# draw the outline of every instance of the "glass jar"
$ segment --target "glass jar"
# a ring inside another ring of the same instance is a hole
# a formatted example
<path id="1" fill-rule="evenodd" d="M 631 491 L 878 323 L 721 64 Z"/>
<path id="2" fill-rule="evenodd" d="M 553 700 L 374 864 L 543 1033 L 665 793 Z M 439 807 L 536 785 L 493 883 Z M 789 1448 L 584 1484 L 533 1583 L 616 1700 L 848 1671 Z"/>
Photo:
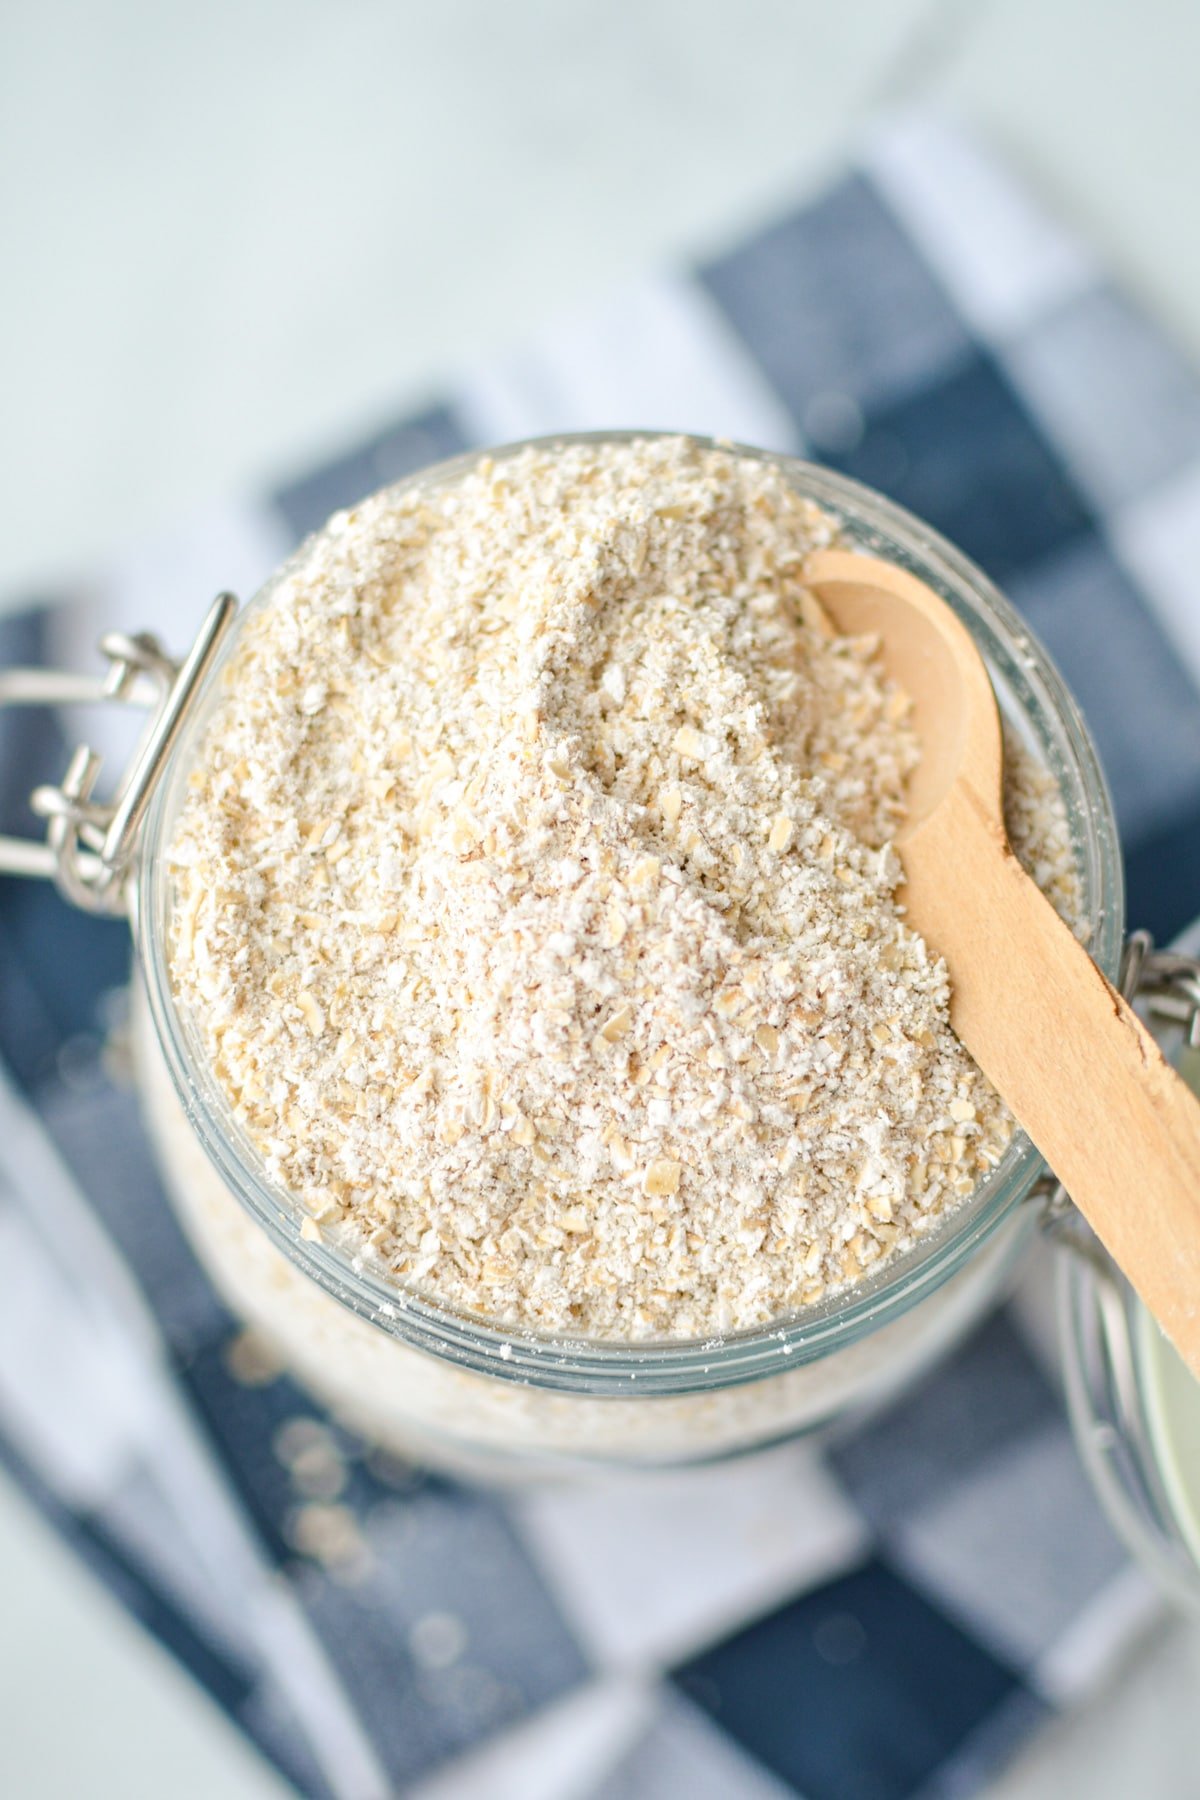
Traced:
<path id="1" fill-rule="evenodd" d="M 1048 1227 L 1061 1244 L 1057 1281 L 1062 1364 L 1069 1411 L 1081 1456 L 1116 1530 L 1173 1600 L 1200 1614 L 1200 1386 L 1093 1234 L 1060 1195 L 1047 1212 Z M 1130 946 L 1141 968 L 1126 971 L 1125 990 L 1142 995 L 1149 1023 L 1184 1080 L 1200 1096 L 1200 965 L 1192 957 L 1173 952 L 1144 955 L 1136 937 Z"/>
<path id="2" fill-rule="evenodd" d="M 1037 1207 L 1026 1204 L 1045 1168 L 1026 1137 L 1016 1134 L 998 1167 L 962 1205 L 874 1276 L 766 1327 L 706 1342 L 610 1343 L 503 1330 L 381 1279 L 354 1252 L 314 1239 L 301 1207 L 266 1180 L 256 1153 L 232 1117 L 171 991 L 167 961 L 168 869 L 162 854 L 205 722 L 207 678 L 237 638 L 229 600 L 222 597 L 187 662 L 172 676 L 149 640 L 111 640 L 114 691 L 150 674 L 165 689 L 158 715 L 115 808 L 103 812 L 90 800 L 96 770 L 76 758 L 61 789 L 39 796 L 50 823 L 46 847 L 0 847 L 0 860 L 30 873 L 53 872 L 71 899 L 129 911 L 140 961 L 135 1046 L 147 1115 L 170 1191 L 198 1252 L 237 1311 L 275 1340 L 298 1374 L 346 1417 L 403 1451 L 462 1471 L 504 1475 L 594 1465 L 698 1462 L 748 1449 L 882 1402 L 950 1347 L 993 1299 L 1034 1226 Z M 1115 822 L 1094 747 L 1078 710 L 1045 652 L 983 573 L 920 521 L 856 483 L 800 460 L 738 450 L 777 465 L 798 490 L 837 515 L 860 546 L 910 569 L 945 597 L 967 624 L 986 659 L 1005 718 L 1056 778 L 1065 799 L 1079 872 L 1089 950 L 1108 977 L 1117 978 L 1122 951 L 1123 889 Z M 394 489 L 452 484 L 476 459 L 468 454 L 409 478 Z M 548 439 L 550 445 L 634 439 L 646 433 Z M 246 608 L 267 606 L 287 564 Z M 490 453 L 497 463 L 527 447 L 520 444 Z"/>

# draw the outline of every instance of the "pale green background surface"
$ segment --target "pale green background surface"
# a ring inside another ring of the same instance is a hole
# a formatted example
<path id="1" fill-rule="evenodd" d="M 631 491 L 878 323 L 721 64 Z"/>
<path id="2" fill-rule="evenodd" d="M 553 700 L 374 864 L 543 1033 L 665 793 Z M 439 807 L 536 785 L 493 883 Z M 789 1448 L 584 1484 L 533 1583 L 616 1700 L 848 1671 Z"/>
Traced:
<path id="1" fill-rule="evenodd" d="M 135 0 L 10 0 L 0 11 L 0 238 L 7 272 L 0 307 L 0 594 L 99 561 L 224 494 L 239 494 L 315 461 L 439 386 L 440 377 L 655 262 L 722 242 L 819 182 L 881 104 L 939 101 L 998 143 L 1200 358 L 1200 232 L 1192 227 L 1200 152 L 1200 9 L 1190 0 L 852 0 L 642 0 L 634 7 L 598 0 L 238 0 L 181 9 Z M 0 1792 L 16 1800 L 275 1795 L 280 1787 L 210 1705 L 72 1561 L 11 1489 L 0 1490 Z M 1177 1626 L 1148 1642 L 1111 1695 L 1047 1731 L 993 1790 L 994 1800 L 1190 1800 L 1200 1792 L 1195 1730 L 1200 1631 Z"/>
<path id="2" fill-rule="evenodd" d="M 1139 1314 L 1141 1356 L 1139 1362 L 1156 1457 L 1170 1501 L 1193 1556 L 1200 1564 L 1200 1386 L 1169 1342 L 1163 1336 L 1148 1313 Z"/>

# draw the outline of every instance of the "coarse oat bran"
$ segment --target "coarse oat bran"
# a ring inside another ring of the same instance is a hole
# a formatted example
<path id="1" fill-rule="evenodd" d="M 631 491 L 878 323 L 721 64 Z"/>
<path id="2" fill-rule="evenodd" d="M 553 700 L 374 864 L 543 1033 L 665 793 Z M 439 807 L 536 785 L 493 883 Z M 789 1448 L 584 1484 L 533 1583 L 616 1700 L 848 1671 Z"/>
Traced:
<path id="1" fill-rule="evenodd" d="M 365 1249 L 400 1283 L 504 1325 L 612 1339 L 695 1338 L 761 1325 L 867 1273 L 954 1207 L 1001 1157 L 1013 1120 L 949 1028 L 946 970 L 902 920 L 893 839 L 918 751 L 904 699 L 883 677 L 872 641 L 832 637 L 800 581 L 804 557 L 838 539 L 837 525 L 770 464 L 679 438 L 526 450 L 500 463 L 484 457 L 451 485 L 381 494 L 331 521 L 240 633 L 173 835 L 172 981 L 226 1095 L 274 1180 L 300 1197 L 310 1230 Z M 1015 849 L 1060 910 L 1073 919 L 1080 905 L 1063 804 L 1050 775 L 1010 741 L 1006 804 Z"/>

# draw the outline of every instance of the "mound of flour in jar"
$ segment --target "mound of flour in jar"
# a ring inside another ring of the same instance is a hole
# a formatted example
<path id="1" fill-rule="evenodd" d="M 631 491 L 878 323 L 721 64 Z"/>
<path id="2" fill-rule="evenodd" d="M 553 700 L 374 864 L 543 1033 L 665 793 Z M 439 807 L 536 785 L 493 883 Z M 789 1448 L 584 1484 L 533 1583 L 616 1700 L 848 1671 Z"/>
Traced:
<path id="1" fill-rule="evenodd" d="M 905 924 L 894 895 L 902 871 L 890 845 L 919 746 L 870 642 L 830 636 L 800 577 L 806 555 L 839 539 L 837 524 L 767 463 L 678 439 L 528 451 L 496 464 L 485 458 L 447 487 L 375 496 L 312 539 L 240 634 L 173 834 L 172 980 L 221 1086 L 272 1178 L 308 1210 L 305 1230 L 364 1253 L 398 1282 L 504 1324 L 615 1339 L 699 1337 L 765 1323 L 869 1272 L 955 1206 L 1000 1159 L 1013 1121 L 949 1028 L 946 969 Z M 1015 847 L 1062 911 L 1078 905 L 1065 816 L 1055 785 L 1021 748 L 1008 746 L 1008 810 Z"/>

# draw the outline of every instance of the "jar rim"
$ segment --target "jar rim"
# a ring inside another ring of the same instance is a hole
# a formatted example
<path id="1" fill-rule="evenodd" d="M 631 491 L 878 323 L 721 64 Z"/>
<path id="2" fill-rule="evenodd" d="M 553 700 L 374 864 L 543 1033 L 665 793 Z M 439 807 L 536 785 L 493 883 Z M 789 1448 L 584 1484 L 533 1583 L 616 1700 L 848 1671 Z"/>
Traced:
<path id="1" fill-rule="evenodd" d="M 233 1118 L 172 992 L 167 952 L 168 863 L 162 852 L 206 713 L 203 699 L 175 750 L 146 822 L 134 920 L 151 1014 L 170 1077 L 193 1131 L 227 1186 L 288 1259 L 359 1315 L 420 1350 L 490 1375 L 563 1391 L 618 1395 L 678 1395 L 762 1378 L 823 1357 L 900 1315 L 949 1278 L 1013 1212 L 1045 1171 L 1042 1159 L 1024 1134 L 1016 1131 L 996 1169 L 921 1239 L 862 1281 L 766 1325 L 716 1338 L 638 1342 L 547 1335 L 501 1326 L 405 1287 L 371 1268 L 366 1256 L 300 1236 L 305 1210 L 267 1180 L 249 1140 Z M 687 434 L 633 430 L 558 434 L 465 453 L 418 470 L 383 489 L 388 493 L 451 485 L 485 457 L 504 462 L 526 451 L 677 438 L 773 465 L 803 494 L 836 515 L 857 545 L 909 568 L 942 595 L 962 617 L 985 655 L 1006 714 L 1024 725 L 1064 793 L 1083 890 L 1090 952 L 1109 979 L 1117 978 L 1124 931 L 1123 876 L 1111 799 L 1083 716 L 1047 652 L 994 584 L 958 550 L 914 515 L 850 478 L 797 457 Z M 260 608 L 307 554 L 307 539 L 248 602 L 242 616 Z M 240 634 L 236 622 L 207 689 L 234 650 Z"/>

